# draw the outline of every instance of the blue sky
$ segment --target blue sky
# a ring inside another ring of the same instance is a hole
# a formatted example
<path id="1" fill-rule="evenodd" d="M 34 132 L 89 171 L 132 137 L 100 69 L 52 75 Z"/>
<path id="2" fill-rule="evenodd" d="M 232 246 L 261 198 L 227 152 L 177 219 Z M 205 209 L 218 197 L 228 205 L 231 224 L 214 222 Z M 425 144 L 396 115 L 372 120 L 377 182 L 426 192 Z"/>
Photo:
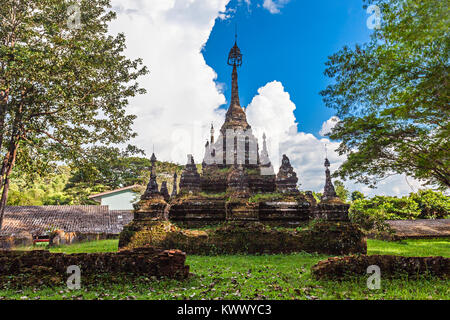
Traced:
<path id="1" fill-rule="evenodd" d="M 227 55 L 234 42 L 235 23 L 238 27 L 238 43 L 244 56 L 244 63 L 239 72 L 239 79 L 241 104 L 246 107 L 257 93 L 257 89 L 269 82 L 275 80 L 281 81 L 297 107 L 294 113 L 299 123 L 299 130 L 312 133 L 317 136 L 323 122 L 334 115 L 334 111 L 325 106 L 319 93 L 330 81 L 324 74 L 326 58 L 336 52 L 345 45 L 368 42 L 371 32 L 365 24 L 369 16 L 363 8 L 362 0 L 329 0 L 313 1 L 291 0 L 276 14 L 272 14 L 259 3 L 248 5 L 242 1 L 232 0 L 226 8 L 237 10 L 230 19 L 223 20 L 218 18 L 203 52 L 207 64 L 213 68 L 218 74 L 217 82 L 223 84 L 224 93 L 228 101 L 231 93 L 230 82 L 231 69 L 226 63 Z"/>

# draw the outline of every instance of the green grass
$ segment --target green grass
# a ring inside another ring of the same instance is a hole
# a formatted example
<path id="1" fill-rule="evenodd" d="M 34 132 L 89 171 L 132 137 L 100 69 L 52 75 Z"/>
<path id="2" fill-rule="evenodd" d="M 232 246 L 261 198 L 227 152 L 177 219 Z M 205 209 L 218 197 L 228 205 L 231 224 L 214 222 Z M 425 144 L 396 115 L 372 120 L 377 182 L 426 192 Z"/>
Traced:
<path id="1" fill-rule="evenodd" d="M 410 239 L 397 242 L 389 242 L 385 241 L 368 239 L 368 254 L 372 255 L 375 254 L 391 255 L 414 256 L 441 256 L 450 258 L 450 239 Z"/>
<path id="2" fill-rule="evenodd" d="M 112 239 L 110 240 L 104 240 L 89 242 L 78 243 L 71 245 L 66 245 L 50 248 L 50 252 L 61 253 L 59 252 L 70 253 L 82 253 L 105 252 L 114 252 L 118 250 L 118 239 Z"/>
<path id="3" fill-rule="evenodd" d="M 419 280 L 403 279 L 388 280 L 382 279 L 380 290 L 369 290 L 366 285 L 366 276 L 345 281 L 335 281 L 317 280 L 311 277 L 310 268 L 319 261 L 329 256 L 323 255 L 298 253 L 287 255 L 260 255 L 198 256 L 188 255 L 187 261 L 193 276 L 184 281 L 168 280 L 161 280 L 142 278 L 130 280 L 125 277 L 99 279 L 94 285 L 82 284 L 83 288 L 77 291 L 70 291 L 64 286 L 53 288 L 31 288 L 20 290 L 10 288 L 0 289 L 0 296 L 9 299 L 201 299 L 403 299 L 450 299 L 448 280 L 429 278 L 424 278 Z M 435 255 L 449 256 L 450 240 L 412 240 L 396 243 L 372 240 L 368 240 L 369 254 L 391 254 L 424 256 Z M 106 240 L 93 243 L 86 243 L 50 249 L 54 252 L 62 252 L 71 253 L 101 251 L 115 251 L 117 247 L 117 240 Z"/>

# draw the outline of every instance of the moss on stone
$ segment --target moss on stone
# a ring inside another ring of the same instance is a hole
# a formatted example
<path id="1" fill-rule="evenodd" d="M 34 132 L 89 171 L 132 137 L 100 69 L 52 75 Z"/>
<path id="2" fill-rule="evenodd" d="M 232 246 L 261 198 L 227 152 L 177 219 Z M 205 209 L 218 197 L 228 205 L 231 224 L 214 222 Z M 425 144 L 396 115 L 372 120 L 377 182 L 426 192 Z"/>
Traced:
<path id="1" fill-rule="evenodd" d="M 331 254 L 342 254 L 367 253 L 367 246 L 363 233 L 353 224 L 346 222 L 335 223 L 331 222 L 324 222 L 316 223 L 307 228 L 302 229 L 276 228 L 257 222 L 226 222 L 214 228 L 205 228 L 201 230 L 179 228 L 169 222 L 155 221 L 144 224 L 134 223 L 127 227 L 126 233 L 122 236 L 119 247 L 134 248 L 147 245 L 153 246 L 159 249 L 176 248 L 190 254 L 212 255 L 217 254 L 235 254 L 240 253 L 257 254 L 288 253 L 304 251 Z"/>

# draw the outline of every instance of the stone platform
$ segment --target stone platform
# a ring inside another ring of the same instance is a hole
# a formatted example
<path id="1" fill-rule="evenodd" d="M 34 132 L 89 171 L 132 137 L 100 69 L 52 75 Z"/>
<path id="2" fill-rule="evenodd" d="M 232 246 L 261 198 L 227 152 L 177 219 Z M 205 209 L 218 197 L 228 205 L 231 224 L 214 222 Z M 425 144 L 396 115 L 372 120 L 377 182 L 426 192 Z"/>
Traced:
<path id="1" fill-rule="evenodd" d="M 168 221 L 148 221 L 144 222 L 134 222 L 126 226 L 120 237 L 119 247 L 129 249 L 144 246 L 152 246 L 160 250 L 175 247 L 189 254 L 207 255 L 224 254 L 267 254 L 290 253 L 305 251 L 305 252 L 342 255 L 346 254 L 367 253 L 367 246 L 364 234 L 354 224 L 347 222 L 317 222 L 299 229 L 287 228 L 273 228 L 260 222 L 240 221 L 228 221 L 213 227 L 203 228 L 199 230 L 182 228 Z"/>

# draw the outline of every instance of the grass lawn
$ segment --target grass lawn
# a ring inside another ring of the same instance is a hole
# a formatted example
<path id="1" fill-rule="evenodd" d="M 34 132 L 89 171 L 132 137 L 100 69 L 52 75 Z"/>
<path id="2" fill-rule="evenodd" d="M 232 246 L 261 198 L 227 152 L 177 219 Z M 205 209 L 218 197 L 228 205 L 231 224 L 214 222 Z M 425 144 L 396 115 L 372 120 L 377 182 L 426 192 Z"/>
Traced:
<path id="1" fill-rule="evenodd" d="M 391 242 L 368 239 L 368 254 L 400 255 L 405 256 L 442 256 L 450 258 L 450 239 L 411 239 L 398 242 Z"/>
<path id="2" fill-rule="evenodd" d="M 187 261 L 194 276 L 182 281 L 141 278 L 131 281 L 125 278 L 112 278 L 99 279 L 94 285 L 82 284 L 82 289 L 77 291 L 68 290 L 65 286 L 54 288 L 32 288 L 21 290 L 12 289 L 7 286 L 0 290 L 0 299 L 241 299 L 450 299 L 449 281 L 441 279 L 426 278 L 420 280 L 400 279 L 390 280 L 382 278 L 381 290 L 368 290 L 366 284 L 366 276 L 346 281 L 319 281 L 311 278 L 310 267 L 328 256 L 304 253 L 286 255 L 269 255 L 253 256 L 241 255 L 219 256 L 188 256 Z M 368 241 L 369 254 L 390 254 L 410 256 L 418 256 L 441 255 L 450 258 L 450 240 L 433 239 L 431 240 L 409 240 L 395 243 L 372 240 Z M 117 247 L 117 240 L 106 240 L 95 242 L 80 244 L 50 249 L 54 252 L 76 253 L 81 252 L 102 252 L 115 251 Z"/>

